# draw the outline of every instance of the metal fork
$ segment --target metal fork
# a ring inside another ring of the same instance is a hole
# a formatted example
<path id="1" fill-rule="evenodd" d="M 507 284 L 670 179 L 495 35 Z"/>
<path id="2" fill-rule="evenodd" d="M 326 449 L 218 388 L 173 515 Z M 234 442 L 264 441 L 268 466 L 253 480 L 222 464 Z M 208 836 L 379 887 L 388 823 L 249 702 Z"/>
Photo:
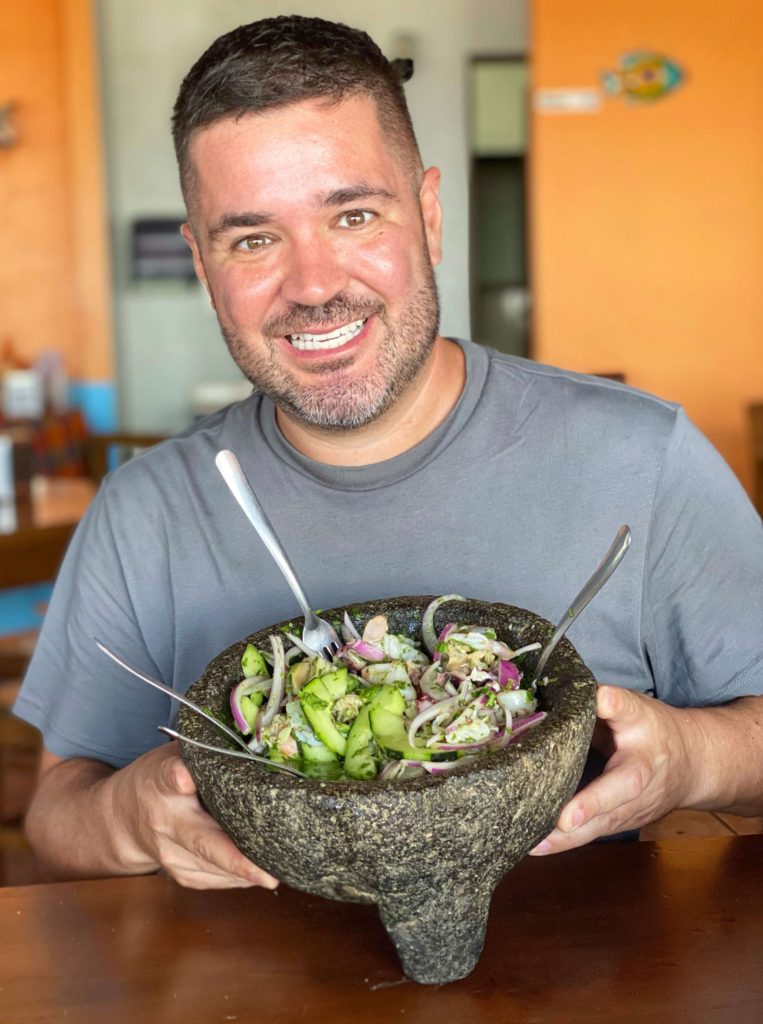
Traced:
<path id="1" fill-rule="evenodd" d="M 620 563 L 631 543 L 631 531 L 628 525 L 623 525 L 619 529 L 610 548 L 591 576 L 574 599 L 557 626 L 550 640 L 542 652 L 535 666 L 531 687 L 539 680 L 551 654 L 572 623 L 604 585 Z"/>
<path id="2" fill-rule="evenodd" d="M 302 638 L 303 644 L 331 662 L 342 646 L 342 641 L 330 623 L 316 615 L 308 601 L 285 551 L 274 529 L 254 493 L 235 454 L 229 450 L 221 450 L 215 457 L 216 465 L 231 492 L 275 560 L 294 595 L 304 615 Z"/>
<path id="3" fill-rule="evenodd" d="M 182 735 L 167 727 L 157 726 L 158 730 L 190 744 L 219 753 L 261 763 L 267 766 L 296 776 L 305 777 L 304 773 L 293 767 L 255 754 L 248 746 L 245 740 L 204 708 L 160 681 L 137 670 L 113 652 L 98 639 L 94 638 L 95 644 L 101 651 L 129 673 L 185 706 L 207 720 L 241 748 L 241 752 L 209 745 Z"/>
<path id="4" fill-rule="evenodd" d="M 164 726 L 158 726 L 157 730 L 172 738 L 199 748 L 223 755 L 259 763 L 269 768 L 273 768 L 299 778 L 306 778 L 305 773 L 290 765 L 273 761 L 266 757 L 251 753 L 247 754 L 242 752 L 216 746 L 199 741 L 182 734 L 171 728 Z"/>

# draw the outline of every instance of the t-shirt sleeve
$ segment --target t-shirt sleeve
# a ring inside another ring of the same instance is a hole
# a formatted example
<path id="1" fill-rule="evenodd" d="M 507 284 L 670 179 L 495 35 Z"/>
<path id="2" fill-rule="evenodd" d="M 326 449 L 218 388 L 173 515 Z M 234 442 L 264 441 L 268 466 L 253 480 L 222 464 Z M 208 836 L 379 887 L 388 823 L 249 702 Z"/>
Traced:
<path id="1" fill-rule="evenodd" d="M 125 509 L 113 515 L 115 499 L 104 485 L 77 530 L 62 565 L 31 663 L 13 711 L 41 731 L 46 747 L 57 756 L 94 758 L 120 768 L 163 741 L 156 726 L 170 721 L 169 698 L 131 676 L 95 647 L 95 637 L 144 673 L 162 678 L 146 642 L 145 625 L 137 622 L 124 569 L 128 559 L 149 577 L 156 569 L 148 558 L 140 565 L 141 530 L 139 524 L 131 548 L 125 551 L 123 539 L 116 535 L 112 522 L 125 520 Z"/>
<path id="2" fill-rule="evenodd" d="M 676 706 L 719 705 L 739 696 L 763 694 L 763 654 L 761 647 L 763 616 L 763 523 L 731 470 L 707 439 L 679 411 L 656 493 L 648 540 L 642 626 L 645 653 L 651 665 L 657 697 Z"/>

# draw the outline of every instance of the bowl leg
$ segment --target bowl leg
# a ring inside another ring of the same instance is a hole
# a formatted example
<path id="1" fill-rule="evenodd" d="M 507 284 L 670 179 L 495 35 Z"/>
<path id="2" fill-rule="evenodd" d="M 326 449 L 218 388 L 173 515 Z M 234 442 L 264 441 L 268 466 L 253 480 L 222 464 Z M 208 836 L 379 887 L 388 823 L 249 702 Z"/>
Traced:
<path id="1" fill-rule="evenodd" d="M 482 951 L 493 888 L 483 886 L 472 885 L 460 895 L 433 893 L 419 900 L 389 896 L 379 900 L 379 911 L 381 919 L 399 955 L 405 974 L 413 980 L 425 984 L 441 984 L 457 980 L 466 976 L 474 969 Z"/>

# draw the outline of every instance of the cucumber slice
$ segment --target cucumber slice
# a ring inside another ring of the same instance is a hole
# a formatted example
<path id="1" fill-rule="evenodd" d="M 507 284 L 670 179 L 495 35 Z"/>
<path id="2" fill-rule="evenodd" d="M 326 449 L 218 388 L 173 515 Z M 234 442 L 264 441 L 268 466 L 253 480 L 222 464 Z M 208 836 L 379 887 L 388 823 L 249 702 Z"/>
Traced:
<path id="1" fill-rule="evenodd" d="M 377 704 L 369 709 L 370 726 L 377 743 L 391 759 L 399 759 L 429 761 L 446 761 L 455 760 L 458 756 L 458 751 L 435 751 L 428 747 L 409 744 L 403 716 Z"/>
<path id="2" fill-rule="evenodd" d="M 353 723 L 347 738 L 347 745 L 344 766 L 346 774 L 351 778 L 361 780 L 369 780 L 379 774 L 374 752 L 376 746 L 369 719 L 369 706 L 364 706 L 359 712 Z"/>
<path id="3" fill-rule="evenodd" d="M 402 714 L 405 710 L 405 699 L 398 686 L 385 684 L 376 684 L 372 686 L 360 688 L 356 693 L 369 707 L 373 705 L 378 704 L 396 713 Z"/>
<path id="4" fill-rule="evenodd" d="M 316 744 L 300 743 L 300 754 L 302 759 L 305 764 L 329 764 L 338 763 L 338 759 L 335 753 L 322 744 Z"/>
<path id="5" fill-rule="evenodd" d="M 315 683 L 320 682 L 327 691 L 332 702 L 335 701 L 346 694 L 348 686 L 348 671 L 346 666 L 315 677 L 309 681 L 303 689 L 302 693 Z"/>
<path id="6" fill-rule="evenodd" d="M 342 765 L 335 754 L 322 744 L 314 744 L 300 743 L 301 765 L 305 775 L 309 778 L 335 782 L 343 777 Z"/>
<path id="7" fill-rule="evenodd" d="M 346 668 L 311 680 L 302 690 L 299 695 L 300 706 L 316 736 L 328 749 L 340 757 L 345 757 L 347 742 L 346 738 L 339 730 L 332 717 L 333 704 L 346 690 Z M 345 677 L 343 681 L 332 677 L 339 676 L 343 672 Z"/>
<path id="8" fill-rule="evenodd" d="M 241 659 L 241 665 L 244 676 L 248 678 L 255 676 L 269 676 L 270 672 L 262 654 L 252 644 L 248 644 Z"/>
<path id="9" fill-rule="evenodd" d="M 250 731 L 254 730 L 258 712 L 264 698 L 264 693 L 260 691 L 240 698 L 240 709 L 249 727 Z"/>
<path id="10" fill-rule="evenodd" d="M 370 704 L 375 699 L 382 688 L 382 684 L 377 684 L 372 686 L 362 686 L 357 689 L 357 694 L 365 703 Z"/>

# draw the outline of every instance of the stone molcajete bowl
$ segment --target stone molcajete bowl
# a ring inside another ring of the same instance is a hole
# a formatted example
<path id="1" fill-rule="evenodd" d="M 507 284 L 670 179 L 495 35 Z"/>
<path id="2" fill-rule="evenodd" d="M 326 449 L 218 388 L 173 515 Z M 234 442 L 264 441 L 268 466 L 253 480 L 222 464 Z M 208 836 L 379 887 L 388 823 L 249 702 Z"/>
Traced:
<path id="1" fill-rule="evenodd" d="M 595 680 L 567 639 L 561 641 L 546 671 L 556 680 L 538 688 L 539 705 L 548 716 L 507 748 L 445 773 L 404 781 L 367 782 L 303 780 L 253 764 L 183 744 L 183 754 L 205 806 L 247 857 L 291 887 L 333 899 L 376 904 L 408 977 L 423 983 L 442 983 L 465 977 L 475 966 L 482 950 L 492 892 L 505 873 L 554 827 L 560 810 L 579 783 L 595 720 Z M 434 618 L 437 632 L 450 620 L 493 626 L 500 638 L 515 649 L 539 639 L 544 644 L 554 630 L 552 624 L 525 609 L 471 600 L 443 605 Z M 188 692 L 190 697 L 231 724 L 228 698 L 231 687 L 241 677 L 240 658 L 248 641 L 265 648 L 277 625 L 250 636 L 218 655 Z M 431 596 L 374 600 L 347 610 L 359 629 L 374 615 L 386 613 L 391 631 L 419 639 L 422 614 Z M 225 746 L 225 740 L 210 723 L 182 707 L 178 717 L 180 732 L 203 742 Z M 340 621 L 344 608 L 322 613 L 330 621 Z M 531 672 L 533 655 L 528 655 L 525 670 Z"/>

